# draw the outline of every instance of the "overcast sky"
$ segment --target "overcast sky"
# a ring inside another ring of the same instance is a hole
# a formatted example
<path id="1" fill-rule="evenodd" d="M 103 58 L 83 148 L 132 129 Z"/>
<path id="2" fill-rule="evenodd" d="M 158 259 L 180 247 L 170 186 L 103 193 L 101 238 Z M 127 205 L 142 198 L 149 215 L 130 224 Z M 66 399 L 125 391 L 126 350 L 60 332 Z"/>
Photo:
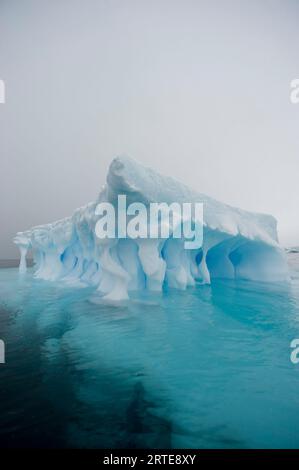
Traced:
<path id="1" fill-rule="evenodd" d="M 6 82 L 6 104 L 0 104 L 0 147 L 1 169 L 0 200 L 0 258 L 16 257 L 17 252 L 11 242 L 15 232 L 70 215 L 75 208 L 95 199 L 104 181 L 109 162 L 115 155 L 126 154 L 164 173 L 175 176 L 196 189 L 222 201 L 248 210 L 271 213 L 278 219 L 280 239 L 284 245 L 299 245 L 299 105 L 290 104 L 290 80 L 299 77 L 299 2 L 295 0 L 218 1 L 208 0 L 0 0 L 0 78 Z"/>

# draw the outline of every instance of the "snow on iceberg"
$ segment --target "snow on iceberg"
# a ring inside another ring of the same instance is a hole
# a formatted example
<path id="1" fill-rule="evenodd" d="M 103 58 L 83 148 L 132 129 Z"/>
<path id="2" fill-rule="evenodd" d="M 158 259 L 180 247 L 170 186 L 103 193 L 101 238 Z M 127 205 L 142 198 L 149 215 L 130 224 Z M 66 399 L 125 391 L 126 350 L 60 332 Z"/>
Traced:
<path id="1" fill-rule="evenodd" d="M 106 182 L 96 201 L 76 210 L 72 216 L 49 224 L 33 227 L 30 231 L 18 232 L 14 240 L 19 247 L 21 255 L 20 272 L 26 271 L 26 253 L 31 249 L 35 263 L 35 276 L 45 280 L 57 280 L 82 286 L 93 285 L 102 297 L 109 300 L 120 300 L 129 298 L 130 292 L 140 290 L 160 291 L 166 285 L 173 288 L 184 289 L 197 283 L 209 284 L 216 278 L 242 279 L 273 282 L 289 280 L 289 275 L 284 250 L 279 246 L 275 219 L 269 215 L 253 213 L 229 206 L 191 189 L 171 177 L 163 176 L 127 157 L 116 157 L 110 165 Z M 99 239 L 94 232 L 97 221 L 96 208 L 100 202 L 108 202 L 115 205 L 119 195 L 125 195 L 129 204 L 140 201 L 147 206 L 152 202 L 171 204 L 176 201 L 180 204 L 202 202 L 204 209 L 203 243 L 201 248 L 191 250 L 185 249 L 183 242 L 170 236 L 168 239 L 132 238 Z"/>

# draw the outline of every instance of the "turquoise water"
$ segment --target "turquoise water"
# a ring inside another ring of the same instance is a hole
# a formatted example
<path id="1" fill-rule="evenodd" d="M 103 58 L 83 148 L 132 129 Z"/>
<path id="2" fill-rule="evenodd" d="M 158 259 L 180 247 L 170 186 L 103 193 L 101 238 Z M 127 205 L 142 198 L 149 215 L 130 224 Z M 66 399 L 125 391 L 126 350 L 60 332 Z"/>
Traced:
<path id="1" fill-rule="evenodd" d="M 76 447 L 221 448 L 299 448 L 299 365 L 290 361 L 290 341 L 299 337 L 299 254 L 291 258 L 293 280 L 289 286 L 227 281 L 218 281 L 212 286 L 199 286 L 183 292 L 173 290 L 160 295 L 139 297 L 124 305 L 116 307 L 91 303 L 92 288 L 70 289 L 58 283 L 49 283 L 34 279 L 31 270 L 21 279 L 16 269 L 0 269 L 0 338 L 6 342 L 6 364 L 0 364 L 0 447 Z"/>

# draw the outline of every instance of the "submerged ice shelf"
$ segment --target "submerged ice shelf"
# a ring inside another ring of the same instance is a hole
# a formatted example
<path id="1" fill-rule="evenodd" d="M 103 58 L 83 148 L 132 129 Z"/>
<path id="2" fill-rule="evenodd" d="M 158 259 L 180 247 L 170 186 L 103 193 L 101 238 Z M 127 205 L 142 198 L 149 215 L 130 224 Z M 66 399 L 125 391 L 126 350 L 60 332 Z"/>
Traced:
<path id="1" fill-rule="evenodd" d="M 276 221 L 272 216 L 248 212 L 219 202 L 205 195 L 192 190 L 171 177 L 163 176 L 127 157 L 119 157 L 114 159 L 110 165 L 105 186 L 102 189 L 97 200 L 76 210 L 72 216 L 49 224 L 34 227 L 29 231 L 18 232 L 14 240 L 19 247 L 21 255 L 20 272 L 26 272 L 26 253 L 31 249 L 35 263 L 35 277 L 51 281 L 57 280 L 76 285 L 93 285 L 100 296 L 108 300 L 120 300 L 129 298 L 130 292 L 140 290 L 161 291 L 164 285 L 174 288 L 183 289 L 196 283 L 210 283 L 216 278 L 243 279 L 272 282 L 289 280 L 289 275 L 284 251 L 278 243 Z M 202 202 L 204 206 L 204 221 L 203 244 L 201 248 L 191 250 L 185 249 L 183 241 L 170 237 L 166 239 L 132 239 L 128 238 L 116 239 L 99 239 L 94 232 L 98 217 L 95 212 L 96 206 L 101 202 L 109 202 L 116 206 L 118 195 L 126 195 L 128 203 L 141 202 L 146 205 L 152 202 L 171 204 L 176 201 L 180 204 Z"/>

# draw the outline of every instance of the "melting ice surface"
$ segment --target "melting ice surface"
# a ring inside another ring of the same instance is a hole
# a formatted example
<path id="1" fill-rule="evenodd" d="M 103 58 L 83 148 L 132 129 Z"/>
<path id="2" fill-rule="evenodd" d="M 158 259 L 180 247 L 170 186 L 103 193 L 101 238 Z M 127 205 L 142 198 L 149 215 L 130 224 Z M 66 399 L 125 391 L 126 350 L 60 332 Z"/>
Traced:
<path id="1" fill-rule="evenodd" d="M 25 232 L 19 232 L 15 240 L 21 251 L 20 271 L 24 272 L 26 268 L 25 256 L 28 250 L 32 250 L 36 265 L 35 276 L 40 279 L 63 282 L 75 286 L 96 286 L 97 296 L 103 300 L 118 301 L 130 298 L 133 292 L 145 290 L 151 292 L 161 291 L 165 287 L 175 288 L 183 290 L 197 282 L 208 284 L 217 279 L 245 279 L 257 281 L 287 281 L 289 277 L 284 251 L 280 247 L 277 240 L 276 221 L 272 216 L 252 213 L 223 204 L 203 194 L 194 191 L 170 177 L 163 176 L 127 157 L 118 157 L 111 162 L 107 177 L 107 181 L 96 201 L 76 210 L 73 216 L 50 224 L 39 226 Z M 99 217 L 94 213 L 98 202 L 108 202 L 115 205 L 118 195 L 125 195 L 130 205 L 133 201 L 147 205 L 152 202 L 163 203 L 204 203 L 204 231 L 202 248 L 195 250 L 185 250 L 183 242 L 171 237 L 167 239 L 119 239 L 101 240 L 95 236 L 95 226 Z"/>
<path id="2" fill-rule="evenodd" d="M 197 286 L 182 291 L 170 289 L 160 293 L 142 292 L 121 306 L 103 305 L 90 302 L 91 291 L 96 288 L 77 289 L 56 281 L 48 282 L 35 278 L 31 268 L 20 278 L 17 269 L 0 269 L 0 337 L 6 341 L 6 365 L 0 365 L 0 446 L 63 447 L 153 447 L 157 448 L 186 447 L 210 448 L 299 447 L 299 366 L 290 362 L 290 341 L 299 337 L 299 257 L 292 254 L 292 281 L 286 284 L 233 280 L 216 280 L 211 285 Z"/>

